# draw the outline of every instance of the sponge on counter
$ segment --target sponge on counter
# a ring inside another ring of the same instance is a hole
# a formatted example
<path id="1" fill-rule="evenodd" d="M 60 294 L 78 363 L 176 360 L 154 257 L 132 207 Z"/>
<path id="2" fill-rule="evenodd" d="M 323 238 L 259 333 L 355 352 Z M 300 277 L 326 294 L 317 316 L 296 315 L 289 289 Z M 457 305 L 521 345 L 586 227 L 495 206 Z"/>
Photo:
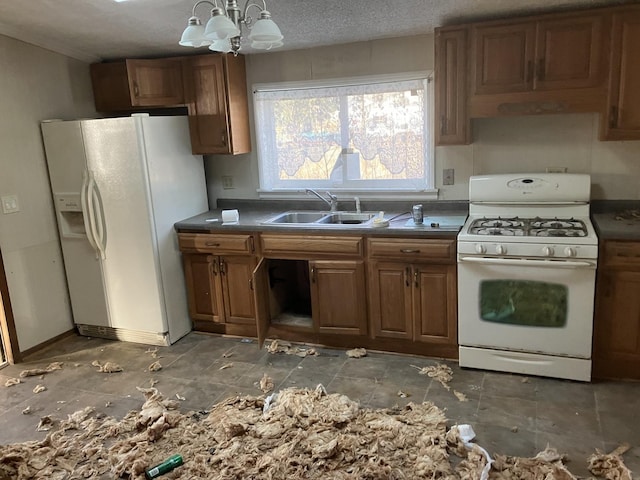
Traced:
<path id="1" fill-rule="evenodd" d="M 384 212 L 380 211 L 377 217 L 374 218 L 372 223 L 372 227 L 378 228 L 387 227 L 389 226 L 389 221 L 384 219 Z"/>

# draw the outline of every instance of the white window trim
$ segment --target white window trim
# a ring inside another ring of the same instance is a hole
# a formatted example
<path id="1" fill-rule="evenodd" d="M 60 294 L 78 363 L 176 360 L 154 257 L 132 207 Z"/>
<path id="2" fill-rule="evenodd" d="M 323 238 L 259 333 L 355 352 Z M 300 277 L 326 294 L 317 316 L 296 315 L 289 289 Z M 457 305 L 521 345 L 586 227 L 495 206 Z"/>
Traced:
<path id="1" fill-rule="evenodd" d="M 405 199 L 424 200 L 433 200 L 438 198 L 438 190 L 435 186 L 435 160 L 434 111 L 433 71 L 417 71 L 397 74 L 373 75 L 333 79 L 253 84 L 252 92 L 272 92 L 286 90 L 318 88 L 326 88 L 334 86 L 345 86 L 378 83 L 383 83 L 421 79 L 427 78 L 427 93 L 429 111 L 427 128 L 429 133 L 428 155 L 430 160 L 427 166 L 429 176 L 434 186 L 421 189 L 399 189 L 365 188 L 361 189 L 336 187 L 328 189 L 339 197 L 348 196 L 358 196 L 362 199 L 368 199 L 401 200 Z M 258 188 L 257 192 L 260 198 L 271 199 L 296 199 L 308 198 L 304 188 L 275 188 L 271 190 L 265 190 Z M 258 168 L 261 186 L 262 184 L 262 168 Z"/>

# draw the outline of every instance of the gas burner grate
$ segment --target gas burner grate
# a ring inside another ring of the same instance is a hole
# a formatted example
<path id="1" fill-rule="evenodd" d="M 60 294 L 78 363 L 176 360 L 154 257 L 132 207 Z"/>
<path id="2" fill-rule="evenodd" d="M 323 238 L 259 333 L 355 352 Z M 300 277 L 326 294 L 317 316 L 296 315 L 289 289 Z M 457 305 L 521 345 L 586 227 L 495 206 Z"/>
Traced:
<path id="1" fill-rule="evenodd" d="M 583 237 L 587 235 L 587 228 L 583 221 L 571 218 L 570 219 L 544 218 L 537 217 L 529 219 L 516 217 L 506 218 L 496 217 L 498 218 L 480 218 L 473 221 L 469 229 L 470 234 L 481 235 L 510 236 L 562 237 Z"/>

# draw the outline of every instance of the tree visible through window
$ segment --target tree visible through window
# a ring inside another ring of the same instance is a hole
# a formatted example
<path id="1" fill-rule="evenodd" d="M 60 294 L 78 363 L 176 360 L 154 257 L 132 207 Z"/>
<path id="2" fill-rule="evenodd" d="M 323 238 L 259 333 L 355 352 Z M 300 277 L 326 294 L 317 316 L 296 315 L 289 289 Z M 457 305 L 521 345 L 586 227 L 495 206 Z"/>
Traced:
<path id="1" fill-rule="evenodd" d="M 291 88 L 274 85 L 257 87 L 254 93 L 256 126 L 261 174 L 261 188 L 267 190 L 316 187 L 355 189 L 383 188 L 421 190 L 431 186 L 429 162 L 430 142 L 427 113 L 428 95 L 426 76 L 418 79 L 392 81 L 380 81 L 374 78 L 343 84 L 317 86 L 311 83 L 297 84 Z"/>

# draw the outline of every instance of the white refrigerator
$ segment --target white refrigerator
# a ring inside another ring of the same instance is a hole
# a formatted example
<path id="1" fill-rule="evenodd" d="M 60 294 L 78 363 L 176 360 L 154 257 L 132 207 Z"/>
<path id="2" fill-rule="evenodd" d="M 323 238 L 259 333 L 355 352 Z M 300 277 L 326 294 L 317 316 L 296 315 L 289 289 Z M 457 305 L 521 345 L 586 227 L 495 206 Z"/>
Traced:
<path id="1" fill-rule="evenodd" d="M 191 331 L 182 266 L 174 224 L 179 220 L 207 211 L 208 207 L 203 158 L 191 154 L 187 117 L 182 116 L 154 117 L 136 115 L 131 117 L 69 121 L 46 121 L 41 124 L 74 321 L 80 334 L 157 345 L 169 345 Z"/>

